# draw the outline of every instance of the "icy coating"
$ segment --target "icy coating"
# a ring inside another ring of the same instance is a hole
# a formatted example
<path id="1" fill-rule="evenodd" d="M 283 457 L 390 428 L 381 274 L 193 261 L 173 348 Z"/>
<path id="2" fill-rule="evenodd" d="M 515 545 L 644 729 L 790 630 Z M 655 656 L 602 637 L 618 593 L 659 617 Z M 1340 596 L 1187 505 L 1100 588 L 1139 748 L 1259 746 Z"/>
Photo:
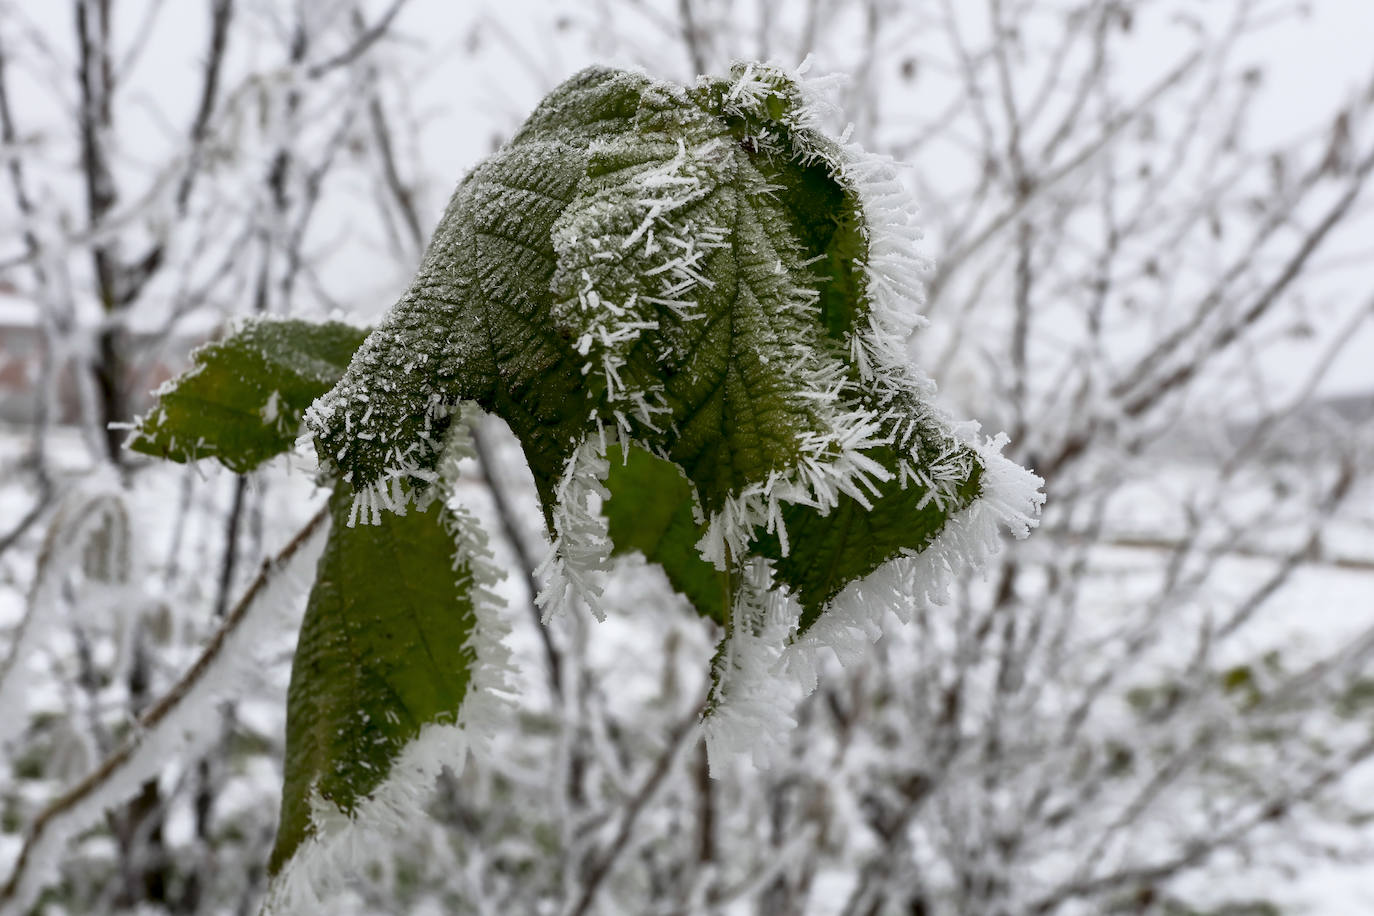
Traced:
<path id="1" fill-rule="evenodd" d="M 382 511 L 401 511 L 430 485 L 449 414 L 465 399 L 502 417 L 521 440 L 537 484 L 552 544 L 541 603 L 548 615 L 570 600 L 597 606 L 600 574 L 614 548 L 596 502 L 608 493 L 608 445 L 639 446 L 674 466 L 689 481 L 701 557 L 719 571 L 751 567 L 756 592 L 778 591 L 791 620 L 765 628 L 776 651 L 735 652 L 791 669 L 806 687 L 821 632 L 846 645 L 853 634 L 872 639 L 884 611 L 938 594 L 947 578 L 994 549 L 1004 526 L 1024 537 L 1043 502 L 1039 478 L 1001 457 L 1002 439 L 980 441 L 976 424 L 957 424 L 930 404 L 935 386 L 909 361 L 905 340 L 924 320 L 916 209 L 891 163 L 823 130 L 824 85 L 773 65 L 741 63 L 725 78 L 702 77 L 689 88 L 603 67 L 585 70 L 549 95 L 508 146 L 477 167 L 457 188 L 410 289 L 360 349 L 344 377 L 306 415 L 323 468 L 349 481 L 356 493 L 352 523 L 377 522 Z M 716 710 L 755 690 L 719 685 Z"/>
<path id="2" fill-rule="evenodd" d="M 364 860 L 369 846 L 402 832 L 421 815 L 439 771 L 445 766 L 460 772 L 470 751 L 484 755 L 490 737 L 508 726 L 509 662 L 502 600 L 491 588 L 499 578 L 479 524 L 450 492 L 461 460 L 475 457 L 468 433 L 474 415 L 469 407 L 451 427 L 438 471 L 440 483 L 425 494 L 444 503 L 428 522 L 416 519 L 420 535 L 393 542 L 414 553 L 451 554 L 451 575 L 435 579 L 440 599 L 429 589 L 401 580 L 389 587 L 411 597 L 396 599 L 397 608 L 370 608 L 352 619 L 329 597 L 341 591 L 317 586 L 301 632 L 288 700 L 287 742 L 282 815 L 268 873 L 273 875 L 267 912 L 309 912 L 352 870 L 342 865 Z M 386 619 L 406 606 L 406 600 L 426 602 L 421 609 L 435 611 L 413 632 Z M 321 564 L 321 581 L 329 572 L 332 551 L 345 558 L 353 556 L 343 545 L 331 543 Z M 439 647 L 425 643 L 447 638 L 461 640 L 461 645 Z M 371 650 L 373 656 L 360 663 L 352 653 Z M 333 667 L 341 663 L 352 669 L 353 678 Z M 344 586 L 358 603 L 369 600 Z M 408 651 L 398 649 L 414 637 Z"/>

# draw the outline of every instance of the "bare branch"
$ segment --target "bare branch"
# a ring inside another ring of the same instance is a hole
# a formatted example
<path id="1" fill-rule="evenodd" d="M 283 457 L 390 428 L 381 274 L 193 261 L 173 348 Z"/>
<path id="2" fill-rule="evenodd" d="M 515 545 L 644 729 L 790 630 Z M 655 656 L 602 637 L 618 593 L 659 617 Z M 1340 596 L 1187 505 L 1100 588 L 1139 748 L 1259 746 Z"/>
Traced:
<path id="1" fill-rule="evenodd" d="M 321 509 L 273 558 L 264 562 L 262 569 L 188 671 L 142 715 L 131 738 L 78 783 L 48 804 L 30 825 L 22 851 L 6 884 L 0 890 L 0 907 L 21 912 L 47 877 L 30 871 L 34 862 L 41 859 L 51 863 L 52 851 L 61 847 L 65 839 L 108 806 L 115 804 L 142 785 L 146 777 L 166 763 L 166 739 L 176 743 L 182 736 L 162 736 L 160 727 L 202 692 L 222 690 L 209 682 L 232 650 L 250 656 L 237 662 L 251 667 L 251 647 L 230 642 L 273 597 L 272 593 L 297 566 L 313 567 L 328 531 L 328 509 Z"/>
<path id="2" fill-rule="evenodd" d="M 324 61 L 309 66 L 306 70 L 306 74 L 309 79 L 318 79 L 335 70 L 349 66 L 364 55 L 373 45 L 389 31 L 392 23 L 408 0 L 394 0 L 376 23 L 362 31 L 346 49 Z"/>

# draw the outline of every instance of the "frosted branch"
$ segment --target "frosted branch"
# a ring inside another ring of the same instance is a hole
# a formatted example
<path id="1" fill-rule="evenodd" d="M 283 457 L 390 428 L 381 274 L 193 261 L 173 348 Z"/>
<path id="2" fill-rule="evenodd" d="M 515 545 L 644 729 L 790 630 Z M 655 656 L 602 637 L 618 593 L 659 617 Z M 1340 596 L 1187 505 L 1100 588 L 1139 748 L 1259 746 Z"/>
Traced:
<path id="1" fill-rule="evenodd" d="M 329 530 L 327 511 L 321 510 L 265 565 L 190 670 L 141 717 L 130 740 L 82 780 L 46 807 L 35 819 L 10 878 L 0 892 L 0 915 L 25 913 L 44 886 L 57 875 L 61 853 L 70 839 L 99 820 L 105 811 L 134 794 L 174 756 L 198 752 L 213 742 L 218 733 L 218 717 L 206 713 L 216 701 L 237 693 L 260 676 L 262 637 L 277 630 L 279 623 L 295 617 L 299 600 L 308 588 Z"/>

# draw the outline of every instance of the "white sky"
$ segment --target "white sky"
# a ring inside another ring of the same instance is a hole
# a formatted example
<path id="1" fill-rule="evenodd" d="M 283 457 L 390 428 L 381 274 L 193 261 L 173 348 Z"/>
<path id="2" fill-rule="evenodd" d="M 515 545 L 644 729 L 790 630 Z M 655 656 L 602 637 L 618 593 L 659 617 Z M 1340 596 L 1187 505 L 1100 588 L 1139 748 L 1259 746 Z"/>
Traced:
<path id="1" fill-rule="evenodd" d="M 423 170 L 420 201 L 425 216 L 436 221 L 452 186 L 523 118 L 544 93 L 563 78 L 599 59 L 591 49 L 556 33 L 551 24 L 558 16 L 587 9 L 583 4 L 551 0 L 410 0 L 396 25 L 415 50 L 401 43 L 386 52 L 402 57 L 413 70 L 408 110 L 418 125 L 417 146 L 407 152 L 403 167 Z M 1317 127 L 1316 121 L 1374 70 L 1374 0 L 1313 0 L 1308 19 L 1252 40 L 1251 53 L 1265 64 L 1268 75 L 1252 129 L 1256 140 L 1276 140 Z M 201 3 L 164 3 L 132 85 L 125 140 L 139 147 L 126 152 L 151 164 L 182 140 L 199 85 L 194 75 L 204 46 L 204 11 Z M 65 107 L 74 103 L 72 73 L 54 64 L 34 82 L 15 74 L 14 99 L 20 124 L 39 131 L 59 98 Z M 338 289 L 350 291 L 358 301 L 376 301 L 378 311 L 391 302 L 405 278 L 392 275 L 372 260 L 349 256 L 330 268 Z M 1367 322 L 1358 344 L 1348 348 L 1332 368 L 1323 387 L 1328 391 L 1374 390 L 1374 322 Z M 0 22 L 7 30 L 28 26 L 69 42 L 72 13 L 65 2 L 21 2 L 10 22 Z M 1374 267 L 1354 260 L 1318 287 L 1326 296 L 1353 304 L 1374 293 Z M 277 64 L 283 43 L 265 34 L 262 41 L 237 44 L 240 63 Z M 1139 62 L 1119 62 L 1119 66 L 1139 66 L 1143 81 L 1159 73 L 1160 58 L 1171 59 L 1169 48 L 1142 43 Z M 1287 362 L 1310 361 L 1323 341 L 1293 344 Z M 290 17 L 290 0 L 244 0 L 255 9 L 278 10 L 283 21 Z M 778 20 L 802 9 L 806 0 L 785 0 L 774 7 Z M 1198 1 L 1197 12 L 1215 14 L 1231 5 Z M 0 200 L 0 221 L 8 221 L 8 198 Z M 675 73 L 683 62 L 671 59 L 664 69 Z M 130 17 L 124 34 L 132 34 L 137 17 Z"/>
<path id="2" fill-rule="evenodd" d="M 459 4 L 444 0 L 412 0 L 400 28 L 424 35 L 435 49 L 457 48 L 467 41 L 474 21 L 484 17 L 493 22 L 480 29 L 482 48 L 476 61 L 483 69 L 476 81 L 471 76 L 472 59 L 460 54 L 443 55 L 420 86 L 415 108 L 435 112 L 421 136 L 424 162 L 439 170 L 450 165 L 453 182 L 491 150 L 491 128 L 472 130 L 473 123 L 513 128 L 551 87 L 585 65 L 624 62 L 598 59 L 591 50 L 553 38 L 552 18 L 573 5 L 533 0 L 506 0 Z M 1374 0 L 1313 0 L 1306 20 L 1254 37 L 1249 45 L 1256 62 L 1264 64 L 1267 76 L 1252 129 L 1256 142 L 1275 142 L 1316 128 L 1338 100 L 1359 90 L 1374 70 Z M 1347 348 L 1330 369 L 1322 388 L 1327 392 L 1374 391 L 1374 321 L 1366 321 L 1360 341 Z M 1334 298 L 1353 302 L 1374 294 L 1374 266 L 1357 265 L 1333 276 L 1324 291 Z M 1310 363 L 1328 342 L 1320 339 L 1284 345 L 1282 360 L 1289 365 Z M 1142 82 L 1158 78 L 1161 53 L 1169 60 L 1168 49 L 1144 46 L 1139 64 Z M 445 187 L 426 201 L 436 218 L 448 195 Z M 802 0 L 778 3 L 778 18 L 803 7 Z M 1198 2 L 1199 11 L 1228 9 L 1232 4 Z M 682 64 L 673 59 L 663 65 L 670 73 Z M 519 42 L 528 50 L 518 55 L 510 49 Z"/>

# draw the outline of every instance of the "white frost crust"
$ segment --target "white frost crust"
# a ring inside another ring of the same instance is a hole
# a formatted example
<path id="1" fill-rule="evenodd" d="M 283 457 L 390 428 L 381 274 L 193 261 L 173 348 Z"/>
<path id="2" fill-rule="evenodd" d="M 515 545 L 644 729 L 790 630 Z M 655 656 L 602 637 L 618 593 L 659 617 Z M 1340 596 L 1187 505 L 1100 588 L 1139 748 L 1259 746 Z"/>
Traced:
<path id="1" fill-rule="evenodd" d="M 807 505 L 826 513 L 837 506 L 841 494 L 850 496 L 867 508 L 872 506 L 868 495 L 877 493 L 876 481 L 888 481 L 892 475 L 880 464 L 867 456 L 866 451 L 890 441 L 883 433 L 881 418 L 866 410 L 857 409 L 834 413 L 828 433 L 806 433 L 799 437 L 803 458 L 785 473 L 773 472 L 763 481 L 748 486 L 727 498 L 721 509 L 711 515 L 706 532 L 696 546 L 704 559 L 723 571 L 731 558 L 744 556 L 757 527 L 778 535 L 784 555 L 788 552 L 789 543 L 782 515 L 783 504 Z"/>
<path id="2" fill-rule="evenodd" d="M 356 485 L 348 522 L 349 527 L 361 524 L 379 525 L 384 510 L 403 516 L 412 502 L 422 512 L 436 495 L 432 485 L 417 493 L 411 479 L 436 484 L 440 475 L 421 463 L 444 448 L 443 442 L 431 435 L 436 422 L 452 414 L 455 408 L 442 402 L 441 396 L 436 393 L 430 395 L 424 409 L 424 431 L 403 450 L 394 444 L 388 455 L 387 466 L 376 480 L 361 486 Z M 339 385 L 316 400 L 305 412 L 303 430 L 296 445 L 313 449 L 313 431 L 325 428 L 336 414 L 342 414 L 347 432 L 361 439 L 395 441 L 400 438 L 393 430 L 377 429 L 371 423 L 373 411 L 367 394 L 356 387 Z M 333 466 L 341 455 L 319 456 L 322 467 Z M 343 480 L 352 484 L 352 471 Z"/>
<path id="3" fill-rule="evenodd" d="M 504 600 L 491 589 L 504 575 L 494 564 L 485 533 L 466 509 L 449 496 L 446 504 L 451 516 L 448 528 L 455 541 L 454 571 L 467 570 L 475 623 L 466 643 L 476 656 L 463 700 L 452 723 L 431 722 L 423 725 L 418 736 L 404 747 L 381 784 L 349 814 L 316 795 L 311 800 L 312 830 L 270 885 L 264 907 L 264 914 L 329 913 L 329 898 L 368 864 L 389 856 L 388 840 L 412 830 L 417 819 L 428 818 L 425 808 L 440 772 L 446 767 L 460 775 L 469 753 L 489 760 L 492 738 L 510 725 L 513 691 L 511 653 L 505 641 L 511 630 L 503 612 Z M 439 477 L 444 484 L 457 479 L 457 462 L 476 456 L 468 430 L 481 414 L 471 404 L 464 404 L 450 431 L 439 465 Z"/>
<path id="4" fill-rule="evenodd" d="M 91 536 L 108 522 L 112 522 L 110 551 L 127 557 L 129 546 L 128 519 L 117 480 L 111 478 L 98 482 L 94 491 L 75 494 L 57 515 L 42 548 L 34 581 L 31 587 L 26 609 L 0 673 L 0 748 L 4 747 L 27 723 L 26 711 L 31 688 L 27 667 L 56 625 L 63 603 L 63 576 L 68 570 L 79 568 Z M 120 581 L 106 584 L 102 590 L 102 613 L 108 614 L 122 604 L 136 602 L 144 593 L 121 580 L 128 575 L 126 569 Z"/>
<path id="5" fill-rule="evenodd" d="M 464 698 L 457 715 L 457 724 L 465 731 L 468 748 L 483 759 L 489 755 L 492 738 L 510 726 L 512 700 L 514 693 L 511 653 L 505 641 L 510 634 L 510 625 L 503 612 L 506 602 L 491 589 L 505 575 L 495 565 L 483 530 L 462 506 L 455 506 L 450 500 L 449 508 L 456 520 L 453 532 L 457 545 L 454 562 L 455 569 L 466 566 L 472 577 L 470 588 L 474 611 L 474 626 L 467 643 L 474 653 L 475 659 Z"/>
<path id="6" fill-rule="evenodd" d="M 328 536 L 329 524 L 321 523 L 302 543 L 286 563 L 277 567 L 254 601 L 203 670 L 192 669 L 183 682 L 190 684 L 155 726 L 134 732 L 131 748 L 94 791 L 48 820 L 29 851 L 29 858 L 6 912 L 25 913 L 43 889 L 57 877 L 64 850 L 72 838 L 101 821 L 107 811 L 136 794 L 148 780 L 157 776 L 171 759 L 189 759 L 208 750 L 220 735 L 221 719 L 213 711 L 217 702 L 237 696 L 261 680 L 264 647 L 275 645 L 272 637 L 298 624 L 303 600 L 310 587 Z"/>
<path id="7" fill-rule="evenodd" d="M 405 746 L 384 783 L 359 805 L 352 817 L 317 795 L 311 798 L 311 817 L 315 832 L 303 842 L 269 888 L 262 910 L 264 916 L 275 914 L 310 914 L 330 912 L 330 897 L 369 864 L 387 859 L 391 850 L 386 841 L 413 829 L 417 817 L 426 817 L 425 808 L 436 780 L 445 766 L 456 773 L 462 772 L 470 745 L 468 730 L 458 725 L 430 723 L 424 726 L 416 739 Z"/>
<path id="8" fill-rule="evenodd" d="M 587 360 L 582 373 L 599 373 L 604 380 L 607 399 L 615 408 L 620 431 L 628 433 L 625 410 L 650 429 L 656 429 L 656 417 L 666 412 L 660 384 L 643 391 L 627 388 L 620 374 L 629 353 L 644 332 L 658 330 L 657 307 L 669 308 L 684 323 L 704 318 L 693 295 L 699 287 L 715 285 L 702 271 L 702 262 L 711 250 L 729 246 L 727 229 L 680 217 L 678 213 L 710 193 L 701 180 L 720 153 L 720 138 L 689 146 L 679 139 L 677 155 L 665 163 L 632 176 L 633 202 L 640 212 L 639 224 L 625 236 L 586 237 L 584 224 L 612 213 L 625 204 L 620 194 L 608 189 L 572 203 L 554 226 L 552 239 L 561 273 L 566 263 L 590 262 L 572 277 L 555 277 L 554 286 L 576 285 L 576 300 L 555 306 L 555 311 L 575 312 L 581 331 L 573 346 Z M 626 270 L 627 259 L 633 259 L 635 275 L 655 286 L 653 295 L 633 293 L 623 302 L 614 301 L 600 282 Z"/>
<path id="9" fill-rule="evenodd" d="M 832 649 L 845 667 L 860 663 L 866 656 L 870 645 L 882 635 L 882 621 L 887 610 L 909 624 L 915 604 L 943 604 L 949 600 L 949 587 L 966 572 L 977 567 L 1000 550 L 1003 528 L 1022 540 L 1038 523 L 1039 509 L 1045 499 L 1041 478 L 1000 454 L 1008 439 L 1003 433 L 993 439 L 969 442 L 983 467 L 980 495 L 949 519 L 934 540 L 920 552 L 910 551 L 889 561 L 867 576 L 848 585 L 835 597 L 815 625 L 783 651 L 777 669 L 787 673 L 807 695 L 815 689 L 817 681 L 817 655 L 824 646 Z"/>
<path id="10" fill-rule="evenodd" d="M 733 610 L 733 630 L 717 662 L 718 678 L 710 709 L 702 723 L 711 777 L 723 778 L 729 761 L 748 754 L 756 768 L 766 769 L 786 751 L 788 736 L 797 724 L 793 712 L 802 695 L 793 681 L 776 678 L 773 673 L 780 661 L 787 638 L 797 623 L 796 605 L 773 585 L 767 561 L 755 559 L 745 567 L 744 581 L 737 594 Z"/>
<path id="11" fill-rule="evenodd" d="M 536 571 L 546 582 L 536 601 L 545 624 L 572 602 L 583 602 L 600 621 L 605 617 L 600 601 L 612 547 L 606 518 L 600 510 L 601 504 L 609 495 L 604 483 L 609 473 L 608 441 L 603 429 L 596 435 L 588 437 L 574 450 L 556 487 L 556 500 L 552 515 L 554 538 L 547 555 Z"/>

